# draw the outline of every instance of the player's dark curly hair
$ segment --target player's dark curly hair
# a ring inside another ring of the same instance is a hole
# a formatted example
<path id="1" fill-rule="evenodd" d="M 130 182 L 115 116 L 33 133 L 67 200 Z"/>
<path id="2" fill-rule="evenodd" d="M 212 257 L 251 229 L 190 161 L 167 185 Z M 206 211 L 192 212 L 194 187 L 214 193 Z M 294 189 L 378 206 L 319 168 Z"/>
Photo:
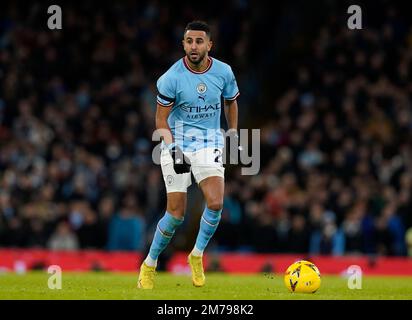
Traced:
<path id="1" fill-rule="evenodd" d="M 189 30 L 204 31 L 209 38 L 211 38 L 211 31 L 209 26 L 206 22 L 198 20 L 188 23 L 184 31 L 184 34 Z"/>

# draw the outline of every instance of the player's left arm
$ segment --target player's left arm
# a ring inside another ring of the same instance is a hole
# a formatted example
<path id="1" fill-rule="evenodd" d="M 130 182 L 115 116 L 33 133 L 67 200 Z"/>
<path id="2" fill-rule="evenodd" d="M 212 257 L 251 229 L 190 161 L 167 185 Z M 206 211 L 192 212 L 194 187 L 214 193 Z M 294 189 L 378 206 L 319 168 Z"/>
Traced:
<path id="1" fill-rule="evenodd" d="M 229 132 L 233 131 L 237 133 L 238 125 L 238 108 L 237 99 L 240 93 L 237 84 L 235 76 L 230 66 L 227 67 L 225 74 L 225 85 L 222 93 L 224 100 L 224 110 L 226 119 L 228 126 Z"/>
<path id="2" fill-rule="evenodd" d="M 226 100 L 225 98 L 225 105 L 224 110 L 226 119 L 228 126 L 229 131 L 233 130 L 237 132 L 238 126 L 238 106 L 237 101 L 236 99 L 232 100 Z"/>
<path id="3" fill-rule="evenodd" d="M 225 100 L 225 108 L 224 106 L 226 120 L 228 125 L 227 137 L 229 137 L 229 155 L 231 159 L 234 159 L 233 163 L 237 163 L 239 155 L 238 151 L 239 152 L 243 152 L 243 147 L 240 143 L 240 140 L 238 130 L 238 104 L 236 99 L 231 100 Z"/>
<path id="4" fill-rule="evenodd" d="M 226 119 L 228 126 L 228 130 L 227 135 L 229 138 L 229 154 L 231 158 L 236 154 L 243 149 L 240 145 L 238 130 L 238 108 L 237 97 L 240 95 L 234 73 L 230 67 L 228 67 L 225 78 L 225 85 L 222 93 L 224 100 L 224 110 Z M 236 156 L 234 160 L 238 159 Z"/>

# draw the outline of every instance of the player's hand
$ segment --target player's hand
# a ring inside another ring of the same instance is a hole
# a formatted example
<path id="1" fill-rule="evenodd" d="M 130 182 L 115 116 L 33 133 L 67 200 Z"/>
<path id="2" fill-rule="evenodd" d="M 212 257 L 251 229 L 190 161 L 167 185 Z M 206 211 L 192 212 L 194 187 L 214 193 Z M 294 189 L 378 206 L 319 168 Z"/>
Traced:
<path id="1" fill-rule="evenodd" d="M 229 155 L 231 160 L 229 161 L 232 163 L 238 164 L 241 162 L 242 154 L 244 149 L 240 143 L 238 132 L 236 129 L 229 129 L 227 133 L 227 135 L 229 138 Z"/>
<path id="2" fill-rule="evenodd" d="M 174 169 L 177 174 L 189 173 L 190 172 L 191 164 L 190 160 L 186 157 L 181 149 L 173 143 L 168 146 L 169 152 L 173 160 L 173 165 Z"/>

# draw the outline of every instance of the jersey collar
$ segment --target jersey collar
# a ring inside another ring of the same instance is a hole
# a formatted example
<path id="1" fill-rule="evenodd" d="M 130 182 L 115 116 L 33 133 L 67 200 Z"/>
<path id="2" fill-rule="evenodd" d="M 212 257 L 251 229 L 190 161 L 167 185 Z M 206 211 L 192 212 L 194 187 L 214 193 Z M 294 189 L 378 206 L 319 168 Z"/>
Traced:
<path id="1" fill-rule="evenodd" d="M 193 73 L 198 74 L 202 74 L 207 72 L 211 67 L 213 63 L 213 59 L 212 59 L 209 57 L 207 57 L 209 64 L 205 70 L 200 72 L 192 69 L 189 65 L 186 60 L 188 58 L 185 56 L 181 59 L 183 59 L 183 63 L 188 70 Z"/>

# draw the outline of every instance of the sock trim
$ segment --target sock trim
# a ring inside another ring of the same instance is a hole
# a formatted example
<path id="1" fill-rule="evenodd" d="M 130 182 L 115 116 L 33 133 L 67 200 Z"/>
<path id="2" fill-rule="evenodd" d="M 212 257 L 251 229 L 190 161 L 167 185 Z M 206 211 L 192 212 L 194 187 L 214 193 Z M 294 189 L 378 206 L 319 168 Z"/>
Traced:
<path id="1" fill-rule="evenodd" d="M 218 226 L 219 222 L 215 224 L 213 224 L 205 219 L 203 215 L 201 216 L 203 217 L 201 217 L 205 223 L 206 223 L 212 227 L 214 227 Z"/>
<path id="2" fill-rule="evenodd" d="M 172 238 L 174 234 L 175 233 L 169 233 L 165 231 L 162 230 L 158 224 L 157 228 L 161 234 L 163 236 L 167 238 Z"/>

